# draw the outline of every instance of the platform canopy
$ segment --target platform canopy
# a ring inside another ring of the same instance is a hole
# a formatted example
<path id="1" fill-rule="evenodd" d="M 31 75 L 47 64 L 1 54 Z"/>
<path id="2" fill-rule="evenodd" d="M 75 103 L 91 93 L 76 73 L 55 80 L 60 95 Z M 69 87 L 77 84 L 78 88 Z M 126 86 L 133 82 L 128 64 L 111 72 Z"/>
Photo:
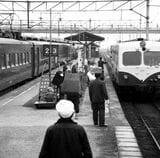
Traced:
<path id="1" fill-rule="evenodd" d="M 92 42 L 97 41 L 102 41 L 106 38 L 104 38 L 100 36 L 98 36 L 88 32 L 82 32 L 80 33 L 79 33 L 75 35 L 69 36 L 65 38 L 64 39 L 64 40 L 79 41 L 88 41 Z"/>

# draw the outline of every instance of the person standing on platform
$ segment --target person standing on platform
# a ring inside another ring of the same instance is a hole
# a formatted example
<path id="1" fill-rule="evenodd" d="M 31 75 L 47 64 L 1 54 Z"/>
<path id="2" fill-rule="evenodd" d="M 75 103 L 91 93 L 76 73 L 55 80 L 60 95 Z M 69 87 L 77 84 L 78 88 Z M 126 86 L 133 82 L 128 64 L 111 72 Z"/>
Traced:
<path id="1" fill-rule="evenodd" d="M 62 99 L 57 103 L 56 108 L 57 111 L 60 118 L 57 122 L 49 127 L 48 128 L 45 135 L 41 150 L 39 156 L 39 158 L 92 158 L 92 153 L 88 139 L 87 135 L 84 128 L 83 127 L 72 120 L 72 117 L 74 113 L 74 106 L 72 102 L 68 100 L 64 99 Z"/>
<path id="2" fill-rule="evenodd" d="M 67 70 L 67 64 L 65 63 L 63 67 L 63 73 L 65 76 L 65 74 Z"/>
<path id="3" fill-rule="evenodd" d="M 73 73 L 77 73 L 78 71 L 77 72 L 78 67 L 78 63 L 77 63 L 73 65 L 71 71 Z"/>
<path id="4" fill-rule="evenodd" d="M 101 67 L 102 69 L 103 72 L 104 70 L 104 64 L 107 63 L 103 61 L 102 58 L 103 57 L 100 57 L 98 63 L 98 67 Z"/>
<path id="5" fill-rule="evenodd" d="M 104 80 L 104 64 L 107 63 L 103 61 L 102 58 L 103 57 L 100 57 L 98 63 L 98 67 L 101 67 L 102 68 L 101 79 Z"/>
<path id="6" fill-rule="evenodd" d="M 84 69 L 86 75 L 88 71 L 88 61 L 85 57 L 84 62 Z"/>
<path id="7" fill-rule="evenodd" d="M 93 112 L 93 119 L 94 125 L 98 125 L 98 122 L 100 127 L 104 127 L 108 125 L 105 125 L 105 99 L 108 105 L 109 103 L 109 99 L 105 84 L 105 82 L 101 80 L 101 76 L 102 70 L 97 70 L 95 73 L 95 75 L 96 79 L 89 83 L 89 95 L 91 103 L 91 105 Z"/>

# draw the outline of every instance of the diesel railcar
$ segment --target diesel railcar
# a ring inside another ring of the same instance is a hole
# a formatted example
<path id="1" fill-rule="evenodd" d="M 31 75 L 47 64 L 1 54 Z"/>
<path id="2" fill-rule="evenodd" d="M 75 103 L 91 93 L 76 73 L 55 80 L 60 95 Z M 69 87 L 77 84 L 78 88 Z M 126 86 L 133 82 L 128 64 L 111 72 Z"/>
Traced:
<path id="1" fill-rule="evenodd" d="M 108 63 L 110 71 L 111 77 L 116 84 L 120 87 L 134 87 L 140 89 L 149 88 L 153 89 L 158 88 L 160 87 L 160 42 L 154 41 L 149 41 L 142 39 L 136 39 L 138 40 L 134 40 L 125 42 L 121 42 L 111 46 L 110 49 L 110 58 L 108 59 Z"/>
<path id="2" fill-rule="evenodd" d="M 71 60 L 71 57 L 73 57 L 72 52 L 73 54 L 75 53 L 73 48 L 69 48 L 73 46 L 67 45 L 64 50 L 64 44 L 62 43 L 42 41 L 37 41 L 31 40 L 25 41 L 13 39 L 5 38 L 0 38 L 0 91 L 27 79 L 33 78 L 41 74 L 43 70 L 43 65 L 46 64 L 45 69 L 45 71 L 47 71 L 49 67 L 49 59 L 48 61 L 50 48 L 51 48 L 51 62 L 52 68 L 55 68 L 61 60 L 62 55 L 63 56 L 63 60 Z M 72 49 L 72 51 L 69 50 Z"/>

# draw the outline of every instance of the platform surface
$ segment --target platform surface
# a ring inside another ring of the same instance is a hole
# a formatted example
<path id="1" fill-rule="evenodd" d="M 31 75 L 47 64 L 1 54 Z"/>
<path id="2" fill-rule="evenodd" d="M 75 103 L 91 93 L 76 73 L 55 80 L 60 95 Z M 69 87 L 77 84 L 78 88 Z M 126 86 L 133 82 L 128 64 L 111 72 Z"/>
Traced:
<path id="1" fill-rule="evenodd" d="M 39 154 L 40 150 L 44 137 L 47 127 L 56 122 L 59 117 L 55 109 L 37 109 L 34 104 L 38 98 L 38 93 L 39 83 L 31 85 L 30 84 L 28 89 L 26 86 L 21 88 L 25 91 L 15 92 L 7 95 L 6 97 L 0 98 L 0 158 L 37 158 Z M 108 127 L 99 127 L 93 125 L 92 116 L 92 112 L 89 99 L 88 89 L 87 87 L 81 100 L 80 111 L 78 117 L 75 121 L 80 124 L 84 127 L 87 133 L 93 154 L 94 158 L 118 158 L 118 152 L 117 141 L 115 133 L 115 126 L 128 126 L 128 122 L 126 121 L 123 113 L 121 109 L 115 93 L 107 73 L 106 75 L 107 87 L 110 99 L 110 106 L 106 110 L 105 117 L 105 121 Z"/>

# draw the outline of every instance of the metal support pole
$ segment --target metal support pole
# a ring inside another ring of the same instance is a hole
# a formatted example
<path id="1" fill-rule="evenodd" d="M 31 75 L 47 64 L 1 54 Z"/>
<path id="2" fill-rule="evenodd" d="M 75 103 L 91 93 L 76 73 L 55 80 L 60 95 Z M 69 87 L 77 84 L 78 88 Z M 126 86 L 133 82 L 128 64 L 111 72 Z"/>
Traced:
<path id="1" fill-rule="evenodd" d="M 62 19 L 63 18 L 59 18 L 58 21 L 58 36 L 60 36 L 60 23 Z"/>
<path id="2" fill-rule="evenodd" d="M 60 28 L 59 24 L 60 22 L 58 18 L 58 38 L 60 35 L 60 31 L 59 28 L 60 30 L 59 26 Z"/>
<path id="3" fill-rule="evenodd" d="M 146 0 L 146 40 L 149 40 L 149 4 L 150 0 Z"/>
<path id="4" fill-rule="evenodd" d="M 20 34 L 22 31 L 22 20 L 20 20 Z"/>
<path id="5" fill-rule="evenodd" d="M 52 42 L 52 9 L 50 9 L 50 43 L 49 56 L 49 86 L 51 86 L 51 56 L 52 44 L 51 46 Z"/>
<path id="6" fill-rule="evenodd" d="M 30 8 L 30 3 L 31 2 L 27 1 L 27 28 L 31 27 L 29 26 L 29 22 L 30 18 L 29 16 Z"/>

